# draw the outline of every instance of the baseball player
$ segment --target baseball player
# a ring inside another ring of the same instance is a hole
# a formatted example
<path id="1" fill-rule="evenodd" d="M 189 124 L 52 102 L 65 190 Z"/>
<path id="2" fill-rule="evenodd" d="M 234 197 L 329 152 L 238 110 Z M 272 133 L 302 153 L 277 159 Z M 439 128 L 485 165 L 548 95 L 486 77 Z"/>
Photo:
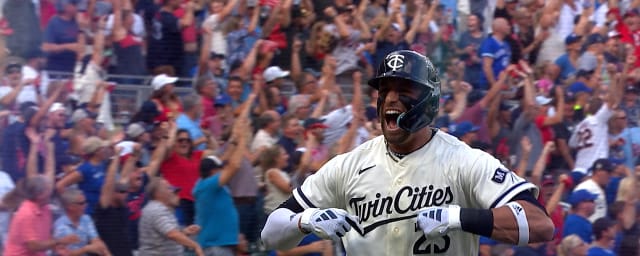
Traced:
<path id="1" fill-rule="evenodd" d="M 338 240 L 343 238 L 347 255 L 478 255 L 478 238 L 484 236 L 510 243 L 522 245 L 551 240 L 555 229 L 552 222 L 536 199 L 539 190 L 534 185 L 515 175 L 489 154 L 471 148 L 454 137 L 427 126 L 437 114 L 440 94 L 440 82 L 434 67 L 428 59 L 416 52 L 403 50 L 389 53 L 380 65 L 376 76 L 368 84 L 380 92 L 377 109 L 384 134 L 367 142 L 348 153 L 336 156 L 295 190 L 292 196 L 270 215 L 262 232 L 262 240 L 268 249 L 288 249 L 296 246 L 306 234 L 313 233 L 324 239 Z"/>

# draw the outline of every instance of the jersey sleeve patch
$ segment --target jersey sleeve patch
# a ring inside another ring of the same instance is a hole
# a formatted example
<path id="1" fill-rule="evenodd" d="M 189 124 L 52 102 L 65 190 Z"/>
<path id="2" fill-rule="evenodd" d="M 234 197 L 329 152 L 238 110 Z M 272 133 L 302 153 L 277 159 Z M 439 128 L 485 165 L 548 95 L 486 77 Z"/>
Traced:
<path id="1" fill-rule="evenodd" d="M 505 181 L 508 171 L 504 170 L 500 168 L 497 168 L 492 176 L 491 180 L 496 183 L 501 184 Z"/>

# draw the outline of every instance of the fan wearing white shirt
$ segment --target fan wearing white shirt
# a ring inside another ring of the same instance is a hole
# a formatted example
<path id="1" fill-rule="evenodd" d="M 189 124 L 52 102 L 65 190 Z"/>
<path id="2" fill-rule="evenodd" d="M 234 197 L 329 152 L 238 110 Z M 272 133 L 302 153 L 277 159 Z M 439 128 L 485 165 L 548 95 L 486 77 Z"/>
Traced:
<path id="1" fill-rule="evenodd" d="M 621 100 L 621 91 L 619 77 L 614 77 L 611 81 L 605 100 L 595 97 L 590 100 L 585 107 L 587 117 L 577 125 L 569 141 L 569 146 L 576 149 L 576 157 L 575 168 L 572 172 L 572 177 L 574 181 L 579 182 L 587 173 L 587 169 L 590 168 L 597 159 L 608 157 L 609 153 L 608 128 L 608 121 L 613 114 L 613 110 L 617 108 Z M 597 76 L 597 72 L 590 75 Z"/>
<path id="2" fill-rule="evenodd" d="M 34 93 L 28 93 L 33 90 L 33 86 L 29 86 L 32 90 L 26 87 L 31 81 L 23 81 L 22 70 L 22 64 L 16 60 L 6 65 L 4 78 L 0 84 L 0 105 L 10 109 L 14 109 L 21 103 L 30 101 L 36 103 L 37 99 Z"/>
<path id="3" fill-rule="evenodd" d="M 597 195 L 595 201 L 595 212 L 588 218 L 591 223 L 595 222 L 598 219 L 607 216 L 607 205 L 605 189 L 610 180 L 611 174 L 615 168 L 611 162 L 607 159 L 603 158 L 596 160 L 591 169 L 591 177 L 588 179 L 578 184 L 573 190 L 576 191 L 583 189 Z"/>

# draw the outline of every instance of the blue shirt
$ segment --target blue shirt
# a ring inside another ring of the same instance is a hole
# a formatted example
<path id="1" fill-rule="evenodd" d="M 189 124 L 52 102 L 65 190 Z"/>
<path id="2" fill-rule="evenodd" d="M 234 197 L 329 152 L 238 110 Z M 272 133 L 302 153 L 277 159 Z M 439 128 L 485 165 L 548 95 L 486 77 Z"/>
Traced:
<path id="1" fill-rule="evenodd" d="M 54 16 L 50 20 L 44 32 L 44 42 L 54 44 L 59 44 L 76 43 L 78 38 L 79 30 L 78 24 L 74 19 L 68 20 L 64 20 L 58 16 Z M 76 51 L 65 50 L 64 51 L 53 53 L 47 53 L 47 65 L 46 69 L 50 71 L 73 72 L 76 60 Z"/>
<path id="2" fill-rule="evenodd" d="M 576 69 L 571 62 L 569 58 L 569 55 L 565 53 L 559 57 L 555 60 L 555 64 L 560 67 L 560 80 L 564 80 L 573 75 L 576 71 Z"/>
<path id="3" fill-rule="evenodd" d="M 59 160 L 63 158 L 67 153 L 69 148 L 69 141 L 61 136 L 60 131 L 61 130 L 56 130 L 55 134 L 54 135 L 51 139 L 54 145 L 55 152 L 56 166 L 56 175 L 62 173 L 62 165 L 58 163 L 60 162 Z"/>
<path id="4" fill-rule="evenodd" d="M 591 247 L 587 252 L 587 256 L 614 256 L 616 255 L 612 250 L 599 247 Z"/>
<path id="5" fill-rule="evenodd" d="M 316 235 L 312 233 L 310 234 L 305 236 L 302 240 L 298 245 L 299 246 L 303 246 L 311 244 L 318 241 L 322 241 L 323 240 Z M 320 256 L 323 254 L 321 253 L 306 253 L 308 254 L 304 254 L 304 256 Z M 277 251 L 271 251 L 269 254 L 269 256 L 275 256 L 279 255 L 275 252 Z"/>
<path id="6" fill-rule="evenodd" d="M 188 131 L 190 135 L 190 138 L 195 141 L 203 137 L 204 137 L 204 135 L 200 127 L 200 121 L 198 120 L 194 120 L 190 119 L 187 115 L 183 114 L 180 114 L 176 120 L 177 128 L 180 129 L 184 129 Z M 206 149 L 206 143 L 204 143 L 197 146 L 195 150 L 202 150 Z"/>
<path id="7" fill-rule="evenodd" d="M 592 241 L 592 225 L 589 220 L 581 216 L 573 214 L 569 214 L 566 218 L 563 229 L 563 233 L 562 238 L 566 237 L 572 234 L 579 236 L 583 241 L 590 244 Z"/>
<path id="8" fill-rule="evenodd" d="M 79 166 L 77 170 L 82 176 L 82 181 L 78 184 L 78 188 L 83 191 L 87 201 L 87 206 L 85 212 L 86 214 L 91 215 L 93 212 L 99 200 L 100 193 L 102 186 L 104 182 L 105 174 L 107 167 L 106 161 L 97 165 L 92 165 L 88 160 Z"/>
<path id="9" fill-rule="evenodd" d="M 238 245 L 239 223 L 239 219 L 238 214 L 234 205 L 230 190 L 227 186 L 221 187 L 219 184 L 220 173 L 217 173 L 212 176 L 197 181 L 192 191 L 195 201 L 195 223 L 202 228 L 197 238 L 198 243 L 204 248 L 216 246 Z"/>
<path id="10" fill-rule="evenodd" d="M 63 215 L 56 220 L 54 224 L 54 238 L 60 238 L 71 235 L 75 235 L 79 237 L 79 242 L 74 244 L 67 245 L 66 249 L 73 250 L 77 250 L 91 243 L 91 240 L 98 238 L 98 234 L 94 224 L 92 220 L 87 214 L 81 216 L 77 227 L 73 224 L 71 220 L 65 215 Z"/>
<path id="11" fill-rule="evenodd" d="M 26 175 L 26 163 L 28 155 L 30 142 L 24 133 L 26 127 L 23 122 L 14 122 L 14 123 L 5 128 L 2 132 L 3 139 L 2 140 L 2 146 L 0 146 L 0 154 L 2 161 L 2 165 L 3 171 L 7 172 L 15 183 Z"/>
<path id="12" fill-rule="evenodd" d="M 512 55 L 510 47 L 506 41 L 499 41 L 492 36 L 490 36 L 483 41 L 480 47 L 480 58 L 489 57 L 493 59 L 492 67 L 493 75 L 496 80 L 501 71 L 505 70 L 510 63 L 511 55 Z M 481 78 L 481 84 L 488 84 L 488 81 L 483 71 Z"/>
<path id="13" fill-rule="evenodd" d="M 630 168 L 635 168 L 638 159 L 638 155 L 640 152 L 640 127 L 634 127 L 630 128 L 626 128 L 618 135 L 613 137 L 613 139 L 622 139 L 626 142 L 620 147 L 624 155 L 623 160 L 625 165 Z M 626 114 L 629 115 L 629 113 Z"/>
<path id="14" fill-rule="evenodd" d="M 469 83 L 473 85 L 475 89 L 485 90 L 489 89 L 487 84 L 481 84 L 477 78 L 483 76 L 482 63 L 480 62 L 471 62 L 471 56 L 466 52 L 460 56 L 461 61 L 465 62 L 464 77 L 464 81 Z M 456 46 L 460 49 L 464 49 L 469 46 L 472 46 L 475 50 L 475 55 L 477 55 L 480 47 L 485 39 L 484 35 L 478 38 L 472 36 L 468 31 L 461 34 L 461 35 Z"/>

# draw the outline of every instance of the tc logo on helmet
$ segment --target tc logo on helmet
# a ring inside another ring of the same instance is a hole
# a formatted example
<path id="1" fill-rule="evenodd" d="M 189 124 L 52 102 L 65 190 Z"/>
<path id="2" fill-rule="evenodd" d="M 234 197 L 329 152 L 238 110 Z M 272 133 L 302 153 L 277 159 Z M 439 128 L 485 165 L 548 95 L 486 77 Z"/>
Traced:
<path id="1" fill-rule="evenodd" d="M 396 71 L 404 67 L 404 60 L 405 56 L 403 55 L 398 54 L 395 54 L 387 56 L 387 60 L 386 64 L 392 71 Z"/>

